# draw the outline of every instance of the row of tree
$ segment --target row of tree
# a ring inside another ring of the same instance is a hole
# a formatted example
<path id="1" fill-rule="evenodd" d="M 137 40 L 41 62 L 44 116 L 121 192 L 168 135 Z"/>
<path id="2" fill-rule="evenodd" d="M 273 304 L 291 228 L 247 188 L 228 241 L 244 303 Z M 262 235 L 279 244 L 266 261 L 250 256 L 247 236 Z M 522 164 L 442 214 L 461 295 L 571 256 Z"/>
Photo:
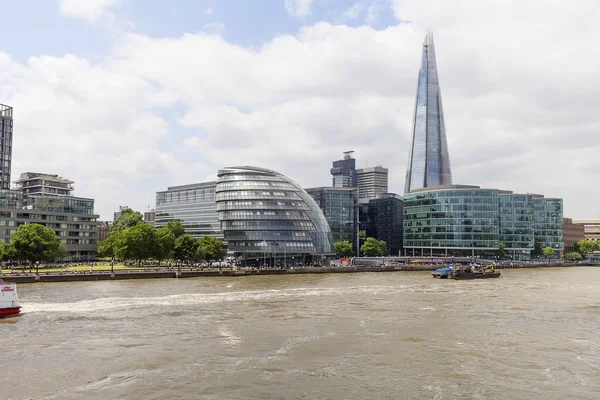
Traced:
<path id="1" fill-rule="evenodd" d="M 19 226 L 16 232 L 12 234 L 10 243 L 0 242 L 0 258 L 4 261 L 10 260 L 22 263 L 29 262 L 31 266 L 41 262 L 48 262 L 63 258 L 69 255 L 64 245 L 60 242 L 59 238 L 53 230 L 38 224 L 28 224 Z"/>
<path id="2" fill-rule="evenodd" d="M 198 239 L 184 233 L 184 228 L 180 221 L 170 221 L 162 228 L 155 228 L 144 222 L 141 213 L 129 209 L 121 210 L 121 215 L 112 225 L 108 237 L 98 246 L 98 253 L 102 256 L 124 260 L 135 260 L 140 266 L 143 260 L 151 259 L 156 260 L 160 263 L 164 260 L 172 259 L 178 262 L 185 262 L 196 261 L 196 262 L 221 260 L 225 255 L 223 244 L 219 239 L 209 236 Z"/>
<path id="3" fill-rule="evenodd" d="M 385 241 L 369 237 L 365 239 L 364 243 L 360 247 L 361 254 L 372 257 L 379 256 L 384 256 L 388 254 L 387 249 L 387 245 Z M 338 257 L 348 257 L 353 255 L 352 243 L 348 241 L 340 241 L 334 243 L 334 249 Z"/>

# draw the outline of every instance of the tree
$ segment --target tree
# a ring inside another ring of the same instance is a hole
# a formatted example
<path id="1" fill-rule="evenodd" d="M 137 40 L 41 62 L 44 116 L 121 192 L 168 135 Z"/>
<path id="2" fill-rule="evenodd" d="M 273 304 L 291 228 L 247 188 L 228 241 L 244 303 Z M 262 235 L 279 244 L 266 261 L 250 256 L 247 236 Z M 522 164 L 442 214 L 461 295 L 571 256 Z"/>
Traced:
<path id="1" fill-rule="evenodd" d="M 555 251 L 551 248 L 553 247 L 548 246 L 546 247 L 545 247 L 543 251 L 543 255 L 549 259 L 555 256 Z"/>
<path id="2" fill-rule="evenodd" d="M 365 239 L 366 237 L 366 230 L 359 230 L 359 238 L 361 239 Z"/>
<path id="3" fill-rule="evenodd" d="M 119 218 L 111 225 L 110 230 L 111 233 L 115 232 L 119 232 L 136 225 L 140 223 L 144 223 L 142 213 L 135 211 L 130 208 L 125 208 L 127 209 L 122 210 Z"/>
<path id="4" fill-rule="evenodd" d="M 580 260 L 582 257 L 580 253 L 578 252 L 570 252 L 564 255 L 564 259 L 568 261 L 573 261 Z"/>
<path id="5" fill-rule="evenodd" d="M 172 220 L 174 221 L 169 221 L 164 227 L 171 231 L 174 235 L 176 239 L 186 233 L 183 225 L 179 220 Z"/>
<path id="6" fill-rule="evenodd" d="M 340 257 L 344 257 L 351 256 L 352 254 L 352 245 L 353 244 L 348 241 L 339 241 L 334 243 L 334 247 L 336 254 Z"/>
<path id="7" fill-rule="evenodd" d="M 582 255 L 585 255 L 591 253 L 595 251 L 600 251 L 600 245 L 596 242 L 591 241 L 587 240 L 579 240 L 575 245 L 576 250 Z"/>
<path id="8" fill-rule="evenodd" d="M 107 257 L 114 259 L 116 255 L 118 249 L 121 245 L 122 239 L 122 231 L 116 231 L 111 233 L 99 244 L 97 248 L 97 252 L 100 256 Z"/>
<path id="9" fill-rule="evenodd" d="M 120 233 L 121 239 L 117 251 L 117 255 L 122 259 L 130 259 L 138 261 L 138 266 L 141 266 L 141 261 L 155 256 L 156 252 L 159 247 L 157 237 L 156 229 L 145 223 L 141 223 L 128 228 Z"/>
<path id="10" fill-rule="evenodd" d="M 158 245 L 155 252 L 155 256 L 159 263 L 159 267 L 162 260 L 170 258 L 172 256 L 176 238 L 176 235 L 166 226 L 156 229 L 157 243 Z"/>
<path id="11" fill-rule="evenodd" d="M 204 261 L 208 259 L 208 255 L 207 257 L 208 252 L 206 248 L 198 244 L 194 258 L 195 261 L 200 262 Z"/>
<path id="12" fill-rule="evenodd" d="M 200 238 L 198 242 L 198 246 L 206 248 L 206 253 L 205 258 L 209 261 L 216 260 L 214 261 L 222 260 L 225 255 L 225 251 L 224 250 L 222 241 L 217 238 L 210 236 L 205 236 Z"/>
<path id="13" fill-rule="evenodd" d="M 176 239 L 175 241 L 173 254 L 175 259 L 180 260 L 191 260 L 195 258 L 197 249 L 199 242 L 189 234 L 184 234 Z"/>
<path id="14" fill-rule="evenodd" d="M 538 239 L 534 239 L 534 250 L 532 251 L 532 255 L 535 256 L 539 257 L 543 255 L 542 243 Z"/>
<path id="15" fill-rule="evenodd" d="M 387 254 L 386 242 L 384 241 L 369 237 L 365 241 L 361 247 L 361 251 L 364 255 L 371 256 L 383 256 Z"/>
<path id="16" fill-rule="evenodd" d="M 506 253 L 505 249 L 506 247 L 504 243 L 500 242 L 499 244 L 499 248 L 496 252 L 496 256 L 499 258 L 504 258 L 506 257 Z"/>
<path id="17" fill-rule="evenodd" d="M 31 266 L 36 263 L 43 261 L 52 261 L 66 254 L 66 250 L 53 230 L 38 224 L 29 224 L 27 225 L 21 225 L 11 238 L 11 242 L 13 258 L 20 261 L 29 261 Z"/>

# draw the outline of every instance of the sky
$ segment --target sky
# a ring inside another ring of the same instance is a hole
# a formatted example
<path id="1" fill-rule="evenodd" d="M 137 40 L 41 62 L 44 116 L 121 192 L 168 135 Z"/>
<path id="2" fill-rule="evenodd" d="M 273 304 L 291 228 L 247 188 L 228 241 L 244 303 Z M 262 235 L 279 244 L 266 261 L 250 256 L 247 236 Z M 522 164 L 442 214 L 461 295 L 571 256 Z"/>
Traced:
<path id="1" fill-rule="evenodd" d="M 214 180 L 219 167 L 251 165 L 277 170 L 305 187 L 331 186 L 330 164 L 348 150 L 354 150 L 358 168 L 380 165 L 389 168 L 389 192 L 403 193 L 411 135 L 411 125 L 423 39 L 427 29 L 433 30 L 454 183 L 475 185 L 563 198 L 565 218 L 600 218 L 600 114 L 597 97 L 600 92 L 600 9 L 594 0 L 447 1 L 441 0 L 79 0 L 0 0 L 3 22 L 0 26 L 0 103 L 14 107 L 13 180 L 26 171 L 53 173 L 75 180 L 74 196 L 96 198 L 96 212 L 106 221 L 124 204 L 142 212 L 154 207 L 156 192 L 171 186 Z"/>

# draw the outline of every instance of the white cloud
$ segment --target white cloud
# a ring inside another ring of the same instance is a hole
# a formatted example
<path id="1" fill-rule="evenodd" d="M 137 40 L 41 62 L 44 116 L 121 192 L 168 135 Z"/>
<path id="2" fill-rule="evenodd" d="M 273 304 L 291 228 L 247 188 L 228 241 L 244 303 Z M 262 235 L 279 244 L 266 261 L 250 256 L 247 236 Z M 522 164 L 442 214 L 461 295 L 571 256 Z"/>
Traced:
<path id="1" fill-rule="evenodd" d="M 301 17 L 309 15 L 311 11 L 312 0 L 284 0 L 284 4 L 287 11 L 289 15 L 296 17 Z"/>
<path id="2" fill-rule="evenodd" d="M 58 0 L 61 12 L 62 13 L 67 16 L 78 18 L 83 18 L 92 21 L 109 14 L 108 10 L 112 7 L 122 2 L 122 0 Z"/>
<path id="3" fill-rule="evenodd" d="M 204 14 L 207 15 L 212 15 L 213 13 L 213 9 L 211 8 L 207 8 L 204 10 Z"/>
<path id="4" fill-rule="evenodd" d="M 344 16 L 351 19 L 357 19 L 362 11 L 363 11 L 363 4 L 360 2 L 356 2 L 344 12 Z"/>
<path id="5" fill-rule="evenodd" d="M 203 31 L 210 34 L 215 34 L 219 35 L 225 32 L 226 28 L 224 24 L 220 23 L 211 23 L 204 25 Z"/>
<path id="6" fill-rule="evenodd" d="M 596 93 L 600 90 L 600 50 L 593 40 L 600 35 L 594 13 L 581 2 L 573 10 L 550 2 L 542 15 L 525 3 L 517 14 L 506 4 L 486 5 L 476 1 L 456 10 L 442 1 L 424 7 L 421 2 L 404 0 L 393 9 L 400 20 L 412 22 L 378 31 L 366 26 L 356 28 L 322 23 L 302 28 L 297 35 L 278 35 L 258 48 L 239 47 L 214 34 L 187 34 L 177 38 L 153 38 L 142 35 L 124 35 L 102 62 L 93 63 L 75 56 L 32 58 L 21 64 L 0 53 L 0 97 L 15 108 L 14 174 L 27 170 L 55 172 L 76 180 L 78 195 L 97 198 L 97 209 L 107 219 L 120 203 L 143 209 L 153 201 L 155 191 L 174 185 L 213 178 L 219 167 L 239 164 L 261 166 L 278 170 L 305 186 L 329 185 L 331 163 L 349 149 L 355 150 L 358 166 L 382 164 L 390 169 L 390 190 L 402 193 L 422 42 L 426 28 L 434 30 L 454 182 L 565 197 L 566 217 L 594 217 L 600 214 L 596 199 L 600 197 L 600 187 L 594 183 L 600 171 Z"/>

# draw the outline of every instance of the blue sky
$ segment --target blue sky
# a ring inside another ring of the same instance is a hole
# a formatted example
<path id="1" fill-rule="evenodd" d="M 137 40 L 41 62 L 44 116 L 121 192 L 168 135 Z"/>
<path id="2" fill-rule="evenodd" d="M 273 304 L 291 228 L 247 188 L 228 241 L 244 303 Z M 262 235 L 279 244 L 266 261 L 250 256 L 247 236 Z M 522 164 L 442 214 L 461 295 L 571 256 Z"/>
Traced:
<path id="1" fill-rule="evenodd" d="M 13 150 L 13 180 L 26 171 L 56 173 L 76 181 L 75 195 L 96 198 L 96 211 L 107 220 L 121 204 L 143 210 L 153 206 L 155 193 L 170 186 L 215 179 L 218 168 L 234 165 L 254 165 L 281 171 L 305 187 L 330 185 L 329 165 L 349 149 L 355 150 L 358 167 L 381 165 L 389 168 L 389 191 L 401 193 L 403 189 L 422 41 L 427 28 L 434 32 L 454 182 L 565 198 L 565 216 L 580 218 L 600 216 L 599 203 L 586 200 L 600 197 L 600 186 L 591 184 L 600 171 L 596 93 L 600 90 L 599 11 L 592 0 L 574 0 L 567 6 L 559 0 L 511 2 L 423 0 L 135 0 L 0 0 L 2 12 L 0 59 L 0 103 L 15 107 L 15 135 Z M 586 63 L 575 63 L 585 53 Z"/>

